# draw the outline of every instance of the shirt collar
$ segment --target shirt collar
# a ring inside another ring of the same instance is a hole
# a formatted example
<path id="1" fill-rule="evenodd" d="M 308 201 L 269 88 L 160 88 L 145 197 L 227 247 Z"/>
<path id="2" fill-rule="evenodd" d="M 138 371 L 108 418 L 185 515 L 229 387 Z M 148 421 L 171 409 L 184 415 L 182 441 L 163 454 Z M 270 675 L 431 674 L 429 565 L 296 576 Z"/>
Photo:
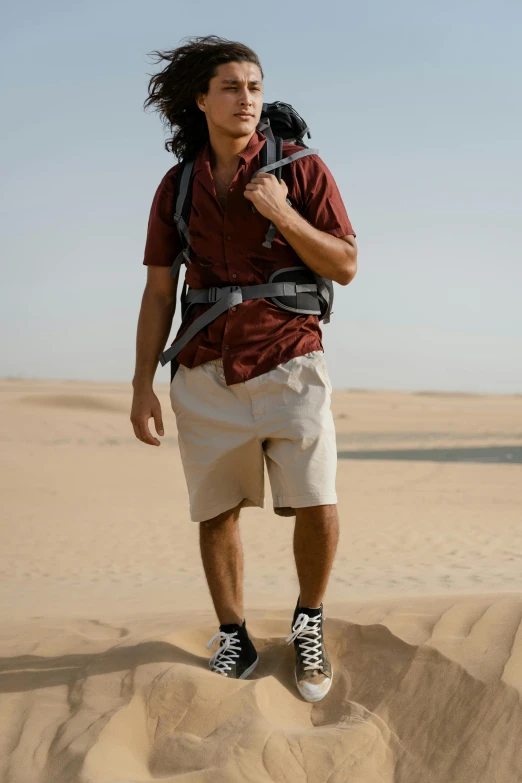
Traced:
<path id="1" fill-rule="evenodd" d="M 243 152 L 239 153 L 239 157 L 244 161 L 245 166 L 249 164 L 262 148 L 266 140 L 266 136 L 260 131 L 256 129 Z M 210 169 L 210 140 L 207 141 L 196 157 L 194 164 L 193 173 L 195 174 L 207 165 Z"/>

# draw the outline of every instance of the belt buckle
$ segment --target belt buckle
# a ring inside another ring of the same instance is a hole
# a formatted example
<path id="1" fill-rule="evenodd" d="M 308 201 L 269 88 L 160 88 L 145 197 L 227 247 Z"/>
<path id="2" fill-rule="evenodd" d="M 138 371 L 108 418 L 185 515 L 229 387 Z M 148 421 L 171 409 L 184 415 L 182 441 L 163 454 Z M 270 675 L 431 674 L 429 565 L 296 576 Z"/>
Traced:
<path id="1" fill-rule="evenodd" d="M 208 290 L 208 302 L 213 303 L 217 302 L 220 297 L 221 292 L 219 287 L 210 287 Z"/>
<path id="2" fill-rule="evenodd" d="M 230 294 L 237 291 L 241 291 L 242 290 L 242 286 L 238 285 L 233 285 L 229 287 L 229 292 Z M 243 301 L 242 297 L 241 296 L 241 301 Z"/>

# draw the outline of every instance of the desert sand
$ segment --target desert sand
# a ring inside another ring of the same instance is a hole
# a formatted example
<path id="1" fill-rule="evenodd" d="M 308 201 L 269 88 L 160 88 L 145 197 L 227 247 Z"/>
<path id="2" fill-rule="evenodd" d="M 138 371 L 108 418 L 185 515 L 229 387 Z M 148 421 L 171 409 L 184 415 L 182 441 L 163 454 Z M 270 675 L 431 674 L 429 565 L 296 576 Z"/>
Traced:
<path id="1" fill-rule="evenodd" d="M 338 435 L 339 546 L 324 602 L 325 638 L 334 669 L 334 681 L 328 697 L 312 706 L 298 695 L 293 678 L 293 648 L 285 643 L 299 589 L 292 552 L 293 519 L 273 515 L 268 481 L 265 508 L 242 511 L 241 532 L 245 555 L 245 618 L 261 660 L 247 680 L 229 680 L 209 671 L 206 643 L 218 629 L 199 554 L 198 524 L 191 522 L 167 384 L 154 386 L 163 408 L 165 431 L 160 448 L 137 442 L 129 419 L 132 390 L 130 384 L 0 379 L 0 410 L 2 526 L 0 565 L 0 783 L 126 783 L 156 780 L 225 783 L 514 783 L 522 782 L 522 396 L 335 390 L 332 403 Z"/>

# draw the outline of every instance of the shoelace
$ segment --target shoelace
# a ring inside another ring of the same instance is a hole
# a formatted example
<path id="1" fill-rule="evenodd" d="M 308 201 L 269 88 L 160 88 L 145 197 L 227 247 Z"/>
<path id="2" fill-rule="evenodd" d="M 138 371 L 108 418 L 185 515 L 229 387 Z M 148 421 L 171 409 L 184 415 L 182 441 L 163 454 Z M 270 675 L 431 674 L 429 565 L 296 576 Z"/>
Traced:
<path id="1" fill-rule="evenodd" d="M 237 631 L 229 633 L 218 631 L 210 640 L 206 646 L 208 650 L 217 638 L 226 640 L 212 656 L 209 661 L 209 667 L 215 671 L 226 674 L 226 671 L 230 670 L 235 661 L 239 656 L 241 649 L 240 641 L 237 637 Z M 237 649 L 235 645 L 238 645 Z"/>
<path id="2" fill-rule="evenodd" d="M 317 669 L 322 666 L 322 643 L 320 630 L 321 616 L 311 617 L 304 613 L 300 613 L 293 626 L 291 635 L 284 640 L 290 645 L 295 639 L 299 639 L 299 646 L 305 665 L 305 670 Z"/>

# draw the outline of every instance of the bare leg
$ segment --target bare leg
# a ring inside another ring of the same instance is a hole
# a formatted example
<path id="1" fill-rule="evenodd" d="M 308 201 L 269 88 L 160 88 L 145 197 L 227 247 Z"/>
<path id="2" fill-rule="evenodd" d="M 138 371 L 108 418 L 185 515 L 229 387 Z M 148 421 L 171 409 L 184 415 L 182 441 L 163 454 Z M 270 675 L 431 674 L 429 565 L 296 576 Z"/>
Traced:
<path id="1" fill-rule="evenodd" d="M 214 518 L 200 523 L 200 545 L 202 560 L 207 581 L 217 616 L 220 624 L 237 623 L 241 625 L 243 621 L 243 553 L 239 528 L 239 519 L 240 511 L 239 506 L 221 514 Z"/>
<path id="2" fill-rule="evenodd" d="M 316 608 L 320 606 L 326 589 L 336 550 L 339 536 L 339 523 L 336 505 L 323 505 L 296 509 L 296 521 L 294 531 L 294 553 L 300 588 L 300 594 L 299 605 L 310 608 Z"/>

